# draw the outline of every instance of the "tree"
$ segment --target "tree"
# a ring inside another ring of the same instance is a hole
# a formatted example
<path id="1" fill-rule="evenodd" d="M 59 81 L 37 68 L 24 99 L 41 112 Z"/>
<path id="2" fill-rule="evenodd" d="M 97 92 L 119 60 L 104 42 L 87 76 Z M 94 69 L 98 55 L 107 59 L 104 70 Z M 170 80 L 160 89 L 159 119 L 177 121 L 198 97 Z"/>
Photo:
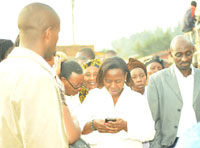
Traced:
<path id="1" fill-rule="evenodd" d="M 131 35 L 130 38 L 123 38 L 112 42 L 112 45 L 114 49 L 118 52 L 118 55 L 125 57 L 127 57 L 134 54 L 138 54 L 141 57 L 145 56 L 164 50 L 169 49 L 170 43 L 173 37 L 177 35 L 182 34 L 180 24 L 177 27 L 165 29 L 167 30 L 165 31 L 164 32 L 162 28 L 157 28 L 156 30 L 152 31 L 145 31 Z"/>

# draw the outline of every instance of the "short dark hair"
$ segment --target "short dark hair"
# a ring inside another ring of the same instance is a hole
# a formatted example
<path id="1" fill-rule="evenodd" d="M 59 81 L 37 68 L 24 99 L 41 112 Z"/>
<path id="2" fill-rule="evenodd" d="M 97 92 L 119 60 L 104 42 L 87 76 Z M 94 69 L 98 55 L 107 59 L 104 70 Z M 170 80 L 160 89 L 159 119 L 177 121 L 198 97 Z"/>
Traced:
<path id="1" fill-rule="evenodd" d="M 197 7 L 197 2 L 196 1 L 192 1 L 191 4 L 192 6 Z"/>
<path id="2" fill-rule="evenodd" d="M 78 58 L 77 56 L 77 60 L 89 60 L 88 57 L 83 56 L 79 56 Z"/>
<path id="3" fill-rule="evenodd" d="M 6 58 L 6 57 L 13 48 L 14 47 L 14 43 L 10 40 L 4 39 L 0 39 L 0 61 L 1 61 Z"/>
<path id="4" fill-rule="evenodd" d="M 69 61 L 65 61 L 61 63 L 61 68 L 60 77 L 63 77 L 67 79 L 68 80 L 72 73 L 73 72 L 79 74 L 83 74 L 83 71 L 80 65 L 75 61 L 71 61 L 73 60 Z"/>
<path id="5" fill-rule="evenodd" d="M 155 62 L 159 63 L 162 67 L 163 70 L 164 68 L 164 66 L 163 59 L 162 59 L 158 56 L 153 56 L 152 58 L 148 59 L 144 62 L 146 67 L 150 64 L 154 62 Z"/>
<path id="6" fill-rule="evenodd" d="M 104 52 L 104 56 L 106 54 L 110 54 L 117 55 L 117 52 L 113 50 L 107 50 Z"/>
<path id="7" fill-rule="evenodd" d="M 102 88 L 104 86 L 103 82 L 106 72 L 111 69 L 120 69 L 122 70 L 124 75 L 127 73 L 127 77 L 125 83 L 129 86 L 133 85 L 132 84 L 132 80 L 131 77 L 130 72 L 126 63 L 122 58 L 118 57 L 113 57 L 106 59 L 100 67 L 97 75 L 97 83 L 99 88 Z"/>
<path id="8" fill-rule="evenodd" d="M 94 51 L 90 48 L 83 48 L 81 49 L 77 52 L 82 53 L 82 56 L 84 56 L 88 58 L 89 59 L 95 59 L 95 55 Z"/>

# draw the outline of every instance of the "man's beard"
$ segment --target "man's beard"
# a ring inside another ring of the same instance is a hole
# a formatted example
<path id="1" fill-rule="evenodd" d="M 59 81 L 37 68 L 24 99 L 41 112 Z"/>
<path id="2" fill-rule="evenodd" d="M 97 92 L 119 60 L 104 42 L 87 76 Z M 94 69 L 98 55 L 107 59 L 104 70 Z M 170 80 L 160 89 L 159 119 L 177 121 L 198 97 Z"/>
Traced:
<path id="1" fill-rule="evenodd" d="M 51 59 L 54 55 L 55 57 L 56 51 L 52 52 L 50 48 L 49 47 L 46 52 L 44 54 L 44 59 Z"/>

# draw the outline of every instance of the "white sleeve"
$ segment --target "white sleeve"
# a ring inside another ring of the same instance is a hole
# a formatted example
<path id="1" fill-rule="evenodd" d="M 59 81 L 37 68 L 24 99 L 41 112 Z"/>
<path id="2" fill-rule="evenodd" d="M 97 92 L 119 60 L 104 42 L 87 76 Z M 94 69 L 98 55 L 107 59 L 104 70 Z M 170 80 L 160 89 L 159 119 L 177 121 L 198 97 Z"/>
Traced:
<path id="1" fill-rule="evenodd" d="M 86 97 L 82 104 L 81 105 L 79 110 L 78 119 L 80 126 L 80 127 L 82 131 L 86 123 L 92 120 L 92 116 L 95 110 L 94 109 L 95 102 L 94 99 L 95 99 L 94 95 L 90 92 Z"/>
<path id="2" fill-rule="evenodd" d="M 154 121 L 153 121 L 149 106 L 147 100 L 147 98 L 141 95 L 139 95 L 134 99 L 133 97 L 132 107 L 129 119 L 127 122 L 127 127 L 129 136 L 134 139 L 138 140 L 142 142 L 152 140 L 154 137 L 155 132 L 154 127 Z"/>

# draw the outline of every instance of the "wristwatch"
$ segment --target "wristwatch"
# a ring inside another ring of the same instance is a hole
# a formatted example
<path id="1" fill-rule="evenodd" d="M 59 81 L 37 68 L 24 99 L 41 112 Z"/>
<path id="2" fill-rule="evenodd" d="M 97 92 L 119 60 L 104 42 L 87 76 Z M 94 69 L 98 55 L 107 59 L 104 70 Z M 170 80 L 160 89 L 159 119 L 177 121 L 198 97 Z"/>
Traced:
<path id="1" fill-rule="evenodd" d="M 93 125 L 94 121 L 94 118 L 91 122 L 91 128 L 93 131 L 98 130 L 94 128 L 94 123 Z"/>

